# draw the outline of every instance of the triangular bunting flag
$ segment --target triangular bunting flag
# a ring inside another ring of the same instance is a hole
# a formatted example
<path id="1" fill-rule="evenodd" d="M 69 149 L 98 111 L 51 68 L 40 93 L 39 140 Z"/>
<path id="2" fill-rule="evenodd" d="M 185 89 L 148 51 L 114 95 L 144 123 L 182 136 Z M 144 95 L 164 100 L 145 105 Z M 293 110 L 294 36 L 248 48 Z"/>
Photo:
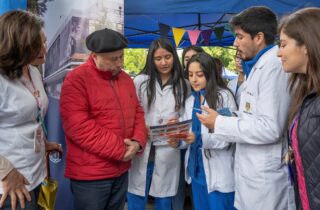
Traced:
<path id="1" fill-rule="evenodd" d="M 185 29 L 181 28 L 178 28 L 172 27 L 172 30 L 176 46 L 177 47 L 178 47 L 180 42 L 182 38 L 185 33 Z"/>
<path id="2" fill-rule="evenodd" d="M 230 31 L 233 35 L 235 38 L 235 34 L 234 31 L 232 29 L 231 25 L 230 24 L 226 24 L 224 27 L 226 31 Z"/>
<path id="3" fill-rule="evenodd" d="M 168 36 L 168 34 L 170 30 L 170 26 L 167 25 L 162 23 L 159 23 L 159 28 L 160 34 L 162 38 L 167 38 Z"/>
<path id="4" fill-rule="evenodd" d="M 232 29 L 231 25 L 227 23 L 227 24 L 224 25 L 225 30 L 228 31 L 232 31 Z"/>
<path id="5" fill-rule="evenodd" d="M 201 32 L 200 30 L 188 30 L 188 33 L 190 41 L 192 45 L 196 45 L 198 38 Z"/>
<path id="6" fill-rule="evenodd" d="M 210 29 L 208 30 L 203 30 L 201 33 L 204 40 L 206 46 L 210 45 L 209 44 L 212 32 L 212 30 Z"/>
<path id="7" fill-rule="evenodd" d="M 217 39 L 217 40 L 221 40 L 223 38 L 224 28 L 225 27 L 216 27 L 215 29 L 214 27 L 214 32 Z"/>

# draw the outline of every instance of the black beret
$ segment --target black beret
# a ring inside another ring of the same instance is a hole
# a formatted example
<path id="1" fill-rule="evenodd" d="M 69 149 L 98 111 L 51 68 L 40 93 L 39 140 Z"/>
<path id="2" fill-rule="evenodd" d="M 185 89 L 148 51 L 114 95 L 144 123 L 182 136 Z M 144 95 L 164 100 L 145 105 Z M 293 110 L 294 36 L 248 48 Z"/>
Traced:
<path id="1" fill-rule="evenodd" d="M 116 31 L 106 28 L 105 29 L 99 30 L 96 31 L 90 34 L 86 39 L 86 44 L 88 49 L 93 52 L 98 53 L 111 52 L 119 50 L 127 47 L 128 40 L 120 33 Z"/>

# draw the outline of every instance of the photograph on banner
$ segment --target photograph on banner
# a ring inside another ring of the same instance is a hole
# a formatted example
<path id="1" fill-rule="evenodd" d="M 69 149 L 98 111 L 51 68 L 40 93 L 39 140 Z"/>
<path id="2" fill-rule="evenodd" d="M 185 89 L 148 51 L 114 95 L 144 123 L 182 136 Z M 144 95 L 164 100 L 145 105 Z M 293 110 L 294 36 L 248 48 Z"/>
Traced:
<path id="1" fill-rule="evenodd" d="M 160 125 L 150 126 L 149 129 L 149 136 L 151 140 L 155 146 L 168 145 L 167 140 L 171 138 L 179 139 L 183 139 L 187 137 L 191 127 L 192 122 L 191 118 L 190 120 L 183 121 L 175 123 L 172 123 L 164 125 Z"/>
<path id="2" fill-rule="evenodd" d="M 41 16 L 46 24 L 44 28 L 47 38 L 48 52 L 46 62 L 43 69 L 44 81 L 45 82 L 48 95 L 59 100 L 61 88 L 61 84 L 66 74 L 75 67 L 85 62 L 87 59 L 90 53 L 85 44 L 85 40 L 88 35 L 94 31 L 105 28 L 109 28 L 117 31 L 123 33 L 124 28 L 123 24 L 124 20 L 124 0 L 76 0 L 46 0 L 42 1 L 32 0 L 28 0 L 28 10 L 33 12 Z"/>

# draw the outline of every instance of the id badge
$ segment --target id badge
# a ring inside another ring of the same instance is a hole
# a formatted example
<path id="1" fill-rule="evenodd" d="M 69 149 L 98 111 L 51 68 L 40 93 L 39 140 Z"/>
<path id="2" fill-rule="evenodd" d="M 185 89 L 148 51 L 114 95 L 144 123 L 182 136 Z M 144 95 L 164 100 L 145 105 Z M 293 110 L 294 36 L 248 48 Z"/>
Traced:
<path id="1" fill-rule="evenodd" d="M 43 132 L 42 125 L 41 127 L 40 123 L 34 132 L 34 150 L 37 154 L 38 153 L 41 151 L 41 146 L 42 148 L 44 144 L 43 137 L 44 137 Z"/>

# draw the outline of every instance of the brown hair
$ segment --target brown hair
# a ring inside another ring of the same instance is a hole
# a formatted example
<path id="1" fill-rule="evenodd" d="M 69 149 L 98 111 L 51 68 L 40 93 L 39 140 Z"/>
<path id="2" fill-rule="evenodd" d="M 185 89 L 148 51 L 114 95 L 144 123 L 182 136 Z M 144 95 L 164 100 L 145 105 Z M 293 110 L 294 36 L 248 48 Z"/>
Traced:
<path id="1" fill-rule="evenodd" d="M 184 61 L 186 53 L 190 51 L 196 51 L 194 52 L 199 53 L 204 52 L 203 48 L 199 46 L 197 46 L 191 45 L 193 46 L 189 46 L 185 48 L 184 49 L 182 53 L 182 66 L 184 71 L 186 67 L 186 65 L 185 67 Z"/>
<path id="2" fill-rule="evenodd" d="M 306 74 L 292 73 L 289 81 L 289 85 L 290 91 L 292 95 L 292 101 L 290 109 L 289 120 L 291 122 L 301 106 L 304 98 L 306 96 L 313 91 L 316 91 L 317 95 L 320 95 L 320 29 L 319 25 L 320 19 L 320 8 L 306 8 L 298 11 L 284 18 L 280 24 L 279 28 L 279 32 L 283 32 L 289 37 L 295 40 L 299 46 L 305 45 L 307 51 L 308 61 Z"/>
<path id="3" fill-rule="evenodd" d="M 222 62 L 219 58 L 215 57 L 213 57 L 213 59 L 217 68 L 217 71 L 218 75 L 217 80 L 218 86 L 225 87 L 223 86 L 227 86 L 225 81 L 224 81 L 222 76 L 223 74 L 223 70 L 224 66 Z"/>
<path id="4" fill-rule="evenodd" d="M 31 63 L 38 55 L 40 51 L 42 46 L 42 42 L 40 32 L 43 26 L 43 22 L 36 16 L 28 12 L 24 11 L 11 11 L 4 14 L 0 17 L 0 73 L 6 76 L 10 79 L 14 79 L 19 78 L 22 74 L 22 68 L 27 65 Z"/>

